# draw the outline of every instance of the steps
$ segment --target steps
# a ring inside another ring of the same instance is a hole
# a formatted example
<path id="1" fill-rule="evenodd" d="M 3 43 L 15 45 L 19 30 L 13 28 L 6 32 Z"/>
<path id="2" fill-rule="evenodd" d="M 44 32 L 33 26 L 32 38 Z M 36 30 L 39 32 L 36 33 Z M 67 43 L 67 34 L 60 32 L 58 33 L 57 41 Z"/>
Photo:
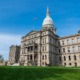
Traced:
<path id="1" fill-rule="evenodd" d="M 13 63 L 15 64 L 11 65 L 12 66 L 19 66 L 19 63 Z"/>

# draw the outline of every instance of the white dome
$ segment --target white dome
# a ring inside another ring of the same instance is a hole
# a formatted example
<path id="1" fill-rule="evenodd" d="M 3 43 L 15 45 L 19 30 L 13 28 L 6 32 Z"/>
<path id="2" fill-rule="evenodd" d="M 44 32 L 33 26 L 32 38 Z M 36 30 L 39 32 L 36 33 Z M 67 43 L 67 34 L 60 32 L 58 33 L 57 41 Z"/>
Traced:
<path id="1" fill-rule="evenodd" d="M 53 21 L 50 16 L 46 16 L 46 17 L 43 21 L 43 22 L 42 26 L 47 25 L 53 25 Z"/>
<path id="2" fill-rule="evenodd" d="M 46 25 L 50 25 L 53 26 L 53 24 L 54 26 L 53 21 L 50 16 L 50 12 L 48 7 L 47 6 L 46 17 L 43 21 L 43 22 L 42 26 L 45 27 Z"/>
<path id="3" fill-rule="evenodd" d="M 54 34 L 56 33 L 56 29 L 53 22 L 52 18 L 50 16 L 50 12 L 48 7 L 47 6 L 46 17 L 43 21 L 42 26 L 42 30 L 47 30 L 47 29 L 51 30 Z"/>

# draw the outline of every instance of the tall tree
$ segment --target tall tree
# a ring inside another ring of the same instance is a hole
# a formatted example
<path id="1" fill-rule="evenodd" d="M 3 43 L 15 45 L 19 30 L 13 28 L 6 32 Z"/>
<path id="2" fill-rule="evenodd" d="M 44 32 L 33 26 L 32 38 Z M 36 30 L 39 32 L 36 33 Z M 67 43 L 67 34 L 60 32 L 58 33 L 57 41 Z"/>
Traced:
<path id="1" fill-rule="evenodd" d="M 1 54 L 0 56 L 0 62 L 3 62 L 4 60 L 3 56 Z"/>

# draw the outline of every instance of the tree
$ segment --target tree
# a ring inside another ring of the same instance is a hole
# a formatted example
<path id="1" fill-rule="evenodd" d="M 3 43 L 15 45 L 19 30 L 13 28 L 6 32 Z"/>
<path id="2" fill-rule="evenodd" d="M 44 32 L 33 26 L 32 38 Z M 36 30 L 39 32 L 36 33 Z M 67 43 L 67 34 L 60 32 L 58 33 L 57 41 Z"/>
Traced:
<path id="1" fill-rule="evenodd" d="M 1 54 L 0 56 L 0 62 L 3 62 L 4 60 L 3 56 Z"/>

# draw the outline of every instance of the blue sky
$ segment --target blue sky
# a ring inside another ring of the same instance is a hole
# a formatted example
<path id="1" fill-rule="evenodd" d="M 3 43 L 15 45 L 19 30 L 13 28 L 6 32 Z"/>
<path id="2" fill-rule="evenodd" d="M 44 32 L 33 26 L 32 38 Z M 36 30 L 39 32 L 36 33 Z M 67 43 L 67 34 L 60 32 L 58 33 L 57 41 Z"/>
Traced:
<path id="1" fill-rule="evenodd" d="M 80 0 L 0 0 L 0 54 L 2 54 L 6 60 L 8 58 L 9 50 L 9 48 L 11 44 L 15 44 L 19 45 L 21 40 L 21 37 L 26 34 L 30 31 L 33 30 L 33 29 L 38 30 L 42 28 L 42 24 L 44 17 L 45 19 L 46 11 L 46 7 L 48 6 L 50 10 L 51 16 L 53 20 L 54 24 L 57 29 L 57 34 L 61 36 L 71 35 L 72 34 L 76 34 L 77 32 L 80 28 Z M 34 22 L 33 18 L 37 18 L 38 19 Z M 34 28 L 33 27 L 33 22 L 34 24 Z"/>

